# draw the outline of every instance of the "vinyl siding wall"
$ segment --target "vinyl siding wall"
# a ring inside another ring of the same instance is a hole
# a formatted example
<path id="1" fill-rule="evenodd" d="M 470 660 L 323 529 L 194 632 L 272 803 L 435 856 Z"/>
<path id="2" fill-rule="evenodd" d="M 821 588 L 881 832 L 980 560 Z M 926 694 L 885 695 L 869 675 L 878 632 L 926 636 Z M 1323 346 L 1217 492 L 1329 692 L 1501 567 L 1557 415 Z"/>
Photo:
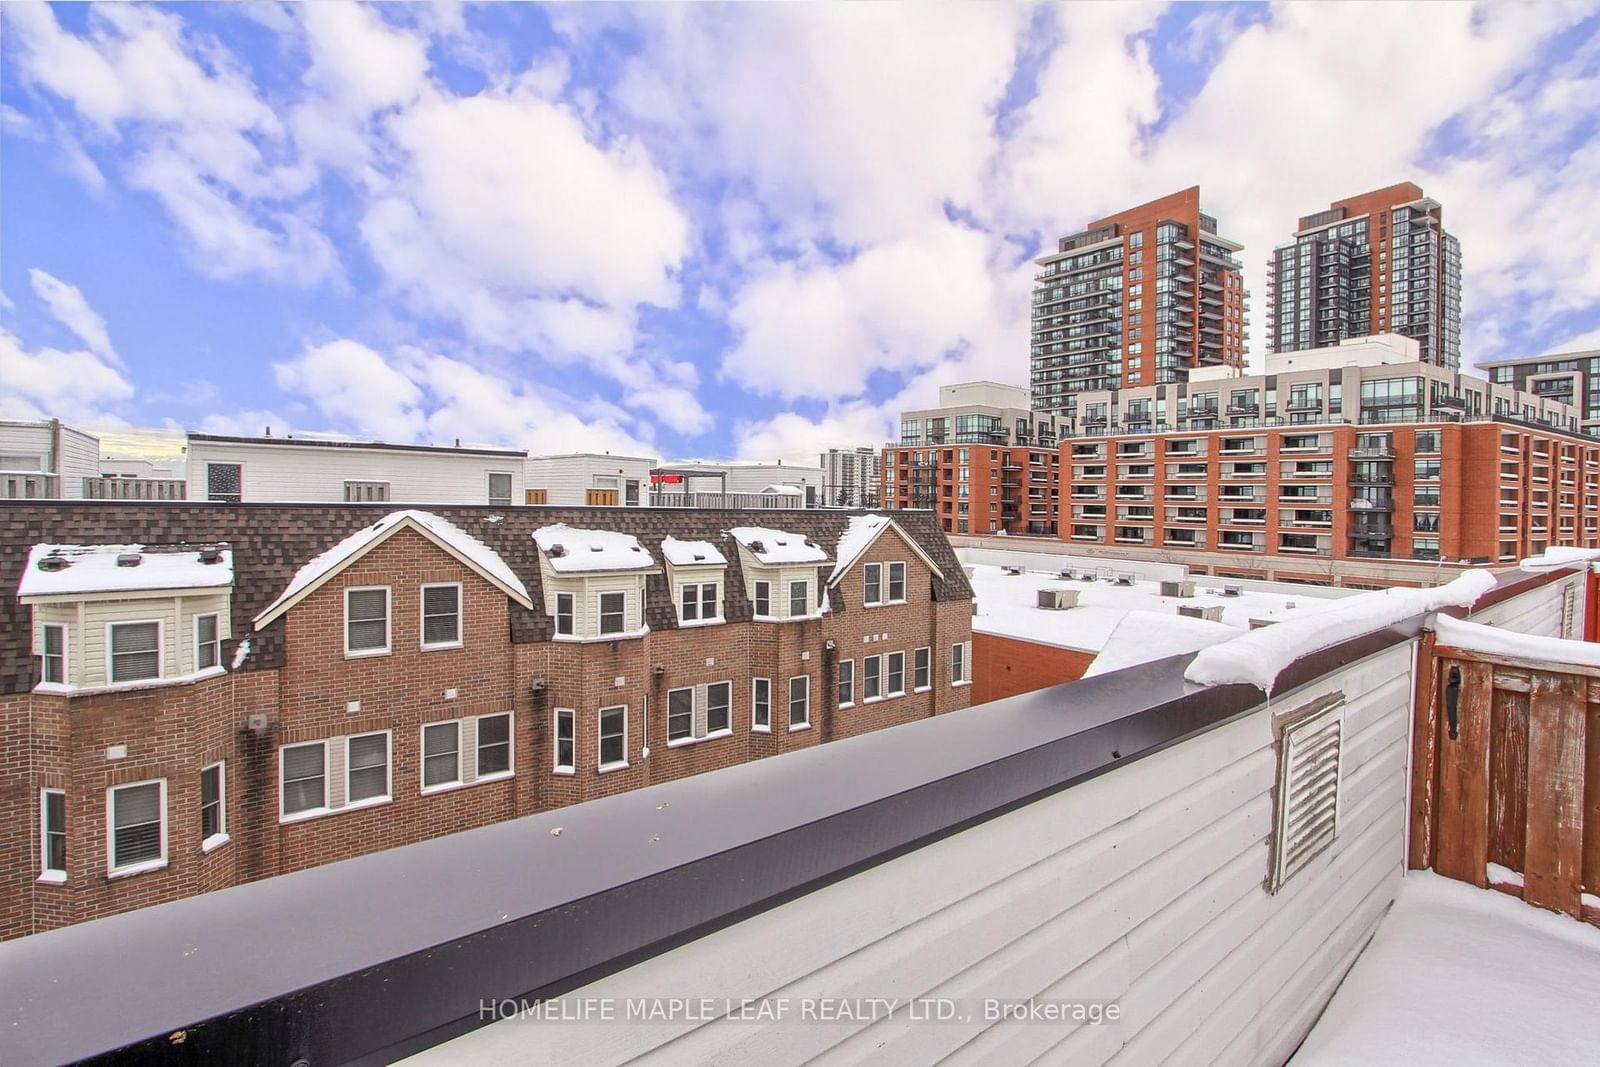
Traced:
<path id="1" fill-rule="evenodd" d="M 599 597 L 604 592 L 622 592 L 626 594 L 625 632 L 633 635 L 644 627 L 643 609 L 646 583 L 645 575 L 637 572 L 621 574 L 596 574 L 585 576 L 557 575 L 544 560 L 542 564 L 544 585 L 543 600 L 553 622 L 557 593 L 570 593 L 575 595 L 574 628 L 578 639 L 599 637 Z"/>
<path id="2" fill-rule="evenodd" d="M 84 479 L 99 477 L 100 448 L 98 437 L 63 426 L 61 430 L 61 453 L 58 460 L 60 494 L 63 498 L 74 499 L 82 498 L 84 494 Z"/>
<path id="3" fill-rule="evenodd" d="M 32 647 L 36 656 L 43 647 L 42 627 L 46 624 L 64 624 L 67 628 L 67 676 L 69 683 L 84 689 L 109 685 L 107 653 L 108 625 L 118 622 L 160 621 L 161 625 L 162 677 L 177 677 L 196 672 L 195 617 L 213 612 L 219 615 L 219 640 L 231 637 L 229 598 L 224 594 L 207 593 L 203 595 L 107 600 L 34 605 Z"/>
<path id="4" fill-rule="evenodd" d="M 246 502 L 302 501 L 344 502 L 346 481 L 389 482 L 389 501 L 396 503 L 462 504 L 481 505 L 488 503 L 488 476 L 490 472 L 510 474 L 512 482 L 511 504 L 520 504 L 523 499 L 523 456 L 496 457 L 450 453 L 429 453 L 280 445 L 229 445 L 191 440 L 188 467 L 188 495 L 190 500 L 207 500 L 207 463 L 236 463 L 241 465 L 242 499 Z"/>
<path id="5" fill-rule="evenodd" d="M 619 503 L 625 499 L 624 482 L 631 479 L 639 481 L 639 501 L 641 506 L 648 504 L 650 470 L 654 464 L 652 460 L 644 458 L 600 456 L 571 456 L 567 457 L 531 457 L 526 461 L 525 484 L 528 489 L 545 489 L 548 495 L 546 503 L 551 506 L 583 506 L 587 504 L 587 491 L 592 488 L 610 488 L 610 486 L 596 486 L 595 477 L 616 478 Z M 523 499 L 519 489 L 518 504 Z"/>

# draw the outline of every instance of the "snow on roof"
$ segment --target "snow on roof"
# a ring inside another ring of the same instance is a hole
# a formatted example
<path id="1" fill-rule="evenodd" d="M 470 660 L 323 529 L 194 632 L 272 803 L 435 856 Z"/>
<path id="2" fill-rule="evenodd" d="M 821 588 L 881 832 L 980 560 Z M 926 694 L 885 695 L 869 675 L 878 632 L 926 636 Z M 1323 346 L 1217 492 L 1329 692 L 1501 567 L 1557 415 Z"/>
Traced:
<path id="1" fill-rule="evenodd" d="M 777 484 L 773 484 L 763 488 L 760 492 L 764 494 L 775 495 L 789 495 L 796 496 L 803 495 L 804 490 L 797 486 Z"/>
<path id="2" fill-rule="evenodd" d="M 201 547 L 151 549 L 139 544 L 98 545 L 38 544 L 32 547 L 16 593 L 18 597 L 81 595 L 122 592 L 228 588 L 233 584 L 233 557 L 230 549 L 221 548 L 213 563 L 202 562 Z M 138 565 L 121 565 L 118 559 L 138 557 Z M 60 560 L 68 565 L 55 569 Z M 48 557 L 52 562 L 39 566 Z"/>
<path id="3" fill-rule="evenodd" d="M 1406 871 L 1393 906 L 1292 1059 L 1296 1067 L 1388 1063 L 1448 1067 L 1467 1064 L 1524 1063 L 1578 1067 L 1595 1061 L 1597 1033 L 1593 991 L 1600 988 L 1600 929 L 1533 907 L 1510 895 L 1448 879 L 1428 871 Z"/>
<path id="4" fill-rule="evenodd" d="M 1532 571 L 1547 571 L 1582 565 L 1600 560 L 1600 549 L 1589 549 L 1572 547 L 1554 546 L 1547 548 L 1541 556 L 1530 557 L 1522 560 L 1519 565 L 1521 570 Z"/>
<path id="5" fill-rule="evenodd" d="M 1133 613 L 1155 614 L 1188 622 L 1204 621 L 1177 616 L 1179 606 L 1222 607 L 1222 624 L 1236 636 L 1245 632 L 1252 619 L 1280 612 L 1290 617 L 1324 612 L 1340 601 L 1318 595 L 1313 587 L 1292 595 L 1250 591 L 1234 596 L 1220 595 L 1223 579 L 1196 578 L 1196 596 L 1185 598 L 1161 596 L 1159 582 L 1137 579 L 1125 586 L 1101 580 L 1090 582 L 1060 579 L 1054 573 L 1030 572 L 1015 576 L 1006 575 L 1000 566 L 975 565 L 970 580 L 979 609 L 971 622 L 974 631 L 1093 652 L 1110 649 L 1114 633 L 1118 644 L 1130 639 L 1136 646 L 1142 639 L 1135 629 L 1118 630 L 1125 617 Z M 1037 592 L 1044 588 L 1063 588 L 1079 591 L 1078 607 L 1059 611 L 1037 608 Z M 1107 562 L 1109 571 L 1116 572 L 1115 560 Z"/>
<path id="6" fill-rule="evenodd" d="M 654 560 L 634 535 L 608 530 L 574 528 L 565 524 L 543 526 L 532 534 L 552 570 L 558 573 L 575 573 L 647 569 L 654 566 Z"/>
<path id="7" fill-rule="evenodd" d="M 848 521 L 846 529 L 840 538 L 836 547 L 836 562 L 832 577 L 836 577 L 848 570 L 851 564 L 869 547 L 879 534 L 891 524 L 892 520 L 884 515 L 872 514 L 852 516 Z"/>
<path id="8" fill-rule="evenodd" d="M 1439 614 L 1434 621 L 1434 630 L 1438 644 L 1504 656 L 1548 662 L 1600 666 L 1600 644 L 1590 642 L 1519 633 Z"/>
<path id="9" fill-rule="evenodd" d="M 350 535 L 303 565 L 277 599 L 257 616 L 255 621 L 258 626 L 270 621 L 345 566 L 405 526 L 415 526 L 431 539 L 525 604 L 531 603 L 525 585 L 496 552 L 452 523 L 428 512 L 417 510 L 403 510 L 391 513 Z"/>
<path id="10" fill-rule="evenodd" d="M 1203 649 L 1185 672 L 1186 680 L 1204 685 L 1243 683 L 1255 685 L 1270 694 L 1279 674 L 1297 659 L 1346 640 L 1372 633 L 1414 616 L 1431 613 L 1446 607 L 1468 607 L 1497 583 L 1488 570 L 1468 570 L 1446 585 L 1425 589 L 1393 588 L 1366 593 L 1337 602 L 1313 617 L 1293 619 L 1248 632 L 1232 640 Z"/>
<path id="11" fill-rule="evenodd" d="M 1128 611 L 1114 628 L 1104 648 L 1083 674 L 1088 677 L 1191 652 L 1228 640 L 1240 634 L 1241 630 L 1223 623 L 1172 614 L 1141 610 Z"/>
<path id="12" fill-rule="evenodd" d="M 826 562 L 827 553 L 814 542 L 810 541 L 802 534 L 762 527 L 736 527 L 727 532 L 764 564 L 797 564 Z"/>
<path id="13" fill-rule="evenodd" d="M 727 560 L 717 547 L 708 541 L 697 541 L 681 540 L 669 535 L 661 543 L 662 553 L 667 562 L 676 566 L 726 565 Z"/>

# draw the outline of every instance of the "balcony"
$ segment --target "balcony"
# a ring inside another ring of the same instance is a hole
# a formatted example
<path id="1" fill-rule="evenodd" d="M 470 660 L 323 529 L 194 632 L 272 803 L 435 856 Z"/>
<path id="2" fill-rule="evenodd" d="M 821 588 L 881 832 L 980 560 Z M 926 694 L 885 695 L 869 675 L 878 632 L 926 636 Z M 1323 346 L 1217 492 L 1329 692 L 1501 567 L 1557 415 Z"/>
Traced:
<path id="1" fill-rule="evenodd" d="M 1348 458 L 1352 460 L 1365 460 L 1388 461 L 1394 460 L 1396 453 L 1392 447 L 1367 447 L 1349 449 Z"/>
<path id="2" fill-rule="evenodd" d="M 1383 471 L 1361 472 L 1352 471 L 1349 478 L 1349 483 L 1353 485 L 1394 485 L 1395 477 L 1392 471 Z M 1321 475 L 1322 478 L 1330 477 L 1330 475 Z"/>

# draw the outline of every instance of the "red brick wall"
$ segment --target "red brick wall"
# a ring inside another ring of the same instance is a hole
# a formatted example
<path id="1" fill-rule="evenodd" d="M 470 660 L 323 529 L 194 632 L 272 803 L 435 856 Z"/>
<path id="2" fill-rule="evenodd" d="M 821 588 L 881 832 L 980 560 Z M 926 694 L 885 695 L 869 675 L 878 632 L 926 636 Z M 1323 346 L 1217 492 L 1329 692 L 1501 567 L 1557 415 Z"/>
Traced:
<path id="1" fill-rule="evenodd" d="M 979 704 L 1079 679 L 1094 660 L 1096 654 L 1018 639 L 974 632 L 973 637 L 973 668 L 972 703 Z"/>

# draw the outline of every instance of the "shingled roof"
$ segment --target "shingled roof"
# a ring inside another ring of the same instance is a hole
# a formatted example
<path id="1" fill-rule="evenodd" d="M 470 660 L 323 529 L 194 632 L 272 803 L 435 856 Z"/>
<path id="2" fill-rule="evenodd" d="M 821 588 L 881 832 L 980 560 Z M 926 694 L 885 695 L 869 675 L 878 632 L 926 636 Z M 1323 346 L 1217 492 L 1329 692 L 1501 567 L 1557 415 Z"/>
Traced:
<path id="1" fill-rule="evenodd" d="M 137 543 L 155 548 L 229 543 L 233 554 L 232 631 L 237 641 L 251 635 L 251 620 L 280 595 L 304 563 L 394 510 L 391 504 L 222 504 L 191 502 L 49 501 L 0 501 L 0 587 L 9 593 L 0 599 L 0 693 L 25 692 L 31 684 L 29 608 L 13 596 L 32 545 L 45 542 L 98 544 Z M 755 520 L 803 534 L 830 550 L 845 532 L 852 511 L 811 509 L 729 509 L 437 506 L 424 509 L 449 521 L 497 552 L 530 591 L 533 609 L 511 603 L 511 640 L 519 643 L 550 639 L 553 626 L 544 606 L 534 529 L 556 523 L 634 534 L 653 557 L 662 559 L 661 542 L 667 537 L 732 545 L 726 531 Z M 935 600 L 970 600 L 973 592 L 936 517 L 928 511 L 899 511 L 894 519 L 944 572 L 931 580 Z M 678 624 L 665 574 L 648 576 L 646 621 L 653 630 L 673 629 Z M 254 636 L 244 669 L 271 668 L 284 663 L 283 626 L 277 622 Z M 729 549 L 725 617 L 734 622 L 752 618 L 737 554 Z M 831 565 L 819 567 L 819 581 L 825 582 Z M 224 662 L 231 661 L 232 647 L 224 648 Z M 833 610 L 843 609 L 835 592 Z"/>

